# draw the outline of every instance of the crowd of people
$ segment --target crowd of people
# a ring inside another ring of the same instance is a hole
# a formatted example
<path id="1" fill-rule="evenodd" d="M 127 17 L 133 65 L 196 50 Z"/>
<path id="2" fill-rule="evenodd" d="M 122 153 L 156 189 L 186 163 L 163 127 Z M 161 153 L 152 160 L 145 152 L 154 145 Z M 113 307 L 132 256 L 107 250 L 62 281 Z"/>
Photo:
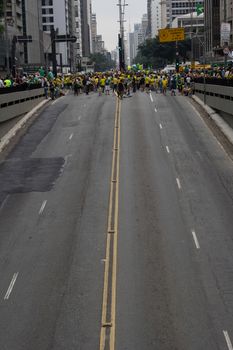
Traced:
<path id="1" fill-rule="evenodd" d="M 81 93 L 89 94 L 91 92 L 97 92 L 99 96 L 105 94 L 110 96 L 110 91 L 117 94 L 121 99 L 124 96 L 129 96 L 139 90 L 147 92 L 152 91 L 166 95 L 169 89 L 171 95 L 176 95 L 177 90 L 180 94 L 189 95 L 194 92 L 193 82 L 205 79 L 210 83 L 227 83 L 233 86 L 233 68 L 230 66 L 226 68 L 222 67 L 213 67 L 206 69 L 196 69 L 192 70 L 188 67 L 185 67 L 178 73 L 174 71 L 167 73 L 162 70 L 155 71 L 149 70 L 129 70 L 125 72 L 113 71 L 102 73 L 89 73 L 85 74 L 81 73 L 54 76 L 51 70 L 46 74 L 42 67 L 37 73 L 28 75 L 27 74 L 19 75 L 14 78 L 7 76 L 4 79 L 0 77 L 0 91 L 6 92 L 10 89 L 14 91 L 16 89 L 44 88 L 46 98 L 50 97 L 53 99 L 64 93 L 64 89 L 73 90 L 74 95 L 78 96 Z"/>

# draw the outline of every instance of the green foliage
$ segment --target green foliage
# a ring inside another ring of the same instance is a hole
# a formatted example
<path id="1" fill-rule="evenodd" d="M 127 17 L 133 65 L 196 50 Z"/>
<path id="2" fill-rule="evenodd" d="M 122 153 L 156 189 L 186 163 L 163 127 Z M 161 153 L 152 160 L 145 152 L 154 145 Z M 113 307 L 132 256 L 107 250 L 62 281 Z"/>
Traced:
<path id="1" fill-rule="evenodd" d="M 198 16 L 203 13 L 204 13 L 204 5 L 200 3 L 196 5 L 196 9 L 197 15 Z"/>
<path id="2" fill-rule="evenodd" d="M 91 54 L 90 57 L 91 61 L 93 62 L 95 67 L 95 71 L 100 72 L 102 72 L 110 70 L 113 68 L 115 68 L 115 62 L 109 59 L 104 54 L 98 53 L 94 53 L 96 54 Z"/>
<path id="3" fill-rule="evenodd" d="M 173 42 L 169 43 L 160 43 L 158 38 L 153 38 L 155 39 L 148 40 L 139 47 L 138 53 L 133 63 L 137 63 L 139 62 L 144 65 L 144 67 L 163 68 L 165 65 L 174 63 L 176 60 L 176 43 Z M 178 42 L 178 46 L 179 58 L 181 61 L 185 61 L 189 58 L 189 54 L 191 47 L 190 40 L 186 40 L 182 42 Z"/>

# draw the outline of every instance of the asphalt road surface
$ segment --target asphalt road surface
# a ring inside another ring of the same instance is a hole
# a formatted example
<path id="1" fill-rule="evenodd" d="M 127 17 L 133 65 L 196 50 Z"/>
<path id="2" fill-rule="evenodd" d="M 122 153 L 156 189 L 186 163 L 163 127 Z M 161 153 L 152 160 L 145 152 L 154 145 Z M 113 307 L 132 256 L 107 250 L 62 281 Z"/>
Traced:
<path id="1" fill-rule="evenodd" d="M 190 99 L 182 96 L 174 97 L 138 92 L 131 97 L 119 101 L 115 96 L 82 95 L 76 98 L 71 94 L 51 103 L 31 124 L 0 164 L 0 350 L 232 350 L 233 334 L 233 164 L 221 145 L 192 106 Z"/>

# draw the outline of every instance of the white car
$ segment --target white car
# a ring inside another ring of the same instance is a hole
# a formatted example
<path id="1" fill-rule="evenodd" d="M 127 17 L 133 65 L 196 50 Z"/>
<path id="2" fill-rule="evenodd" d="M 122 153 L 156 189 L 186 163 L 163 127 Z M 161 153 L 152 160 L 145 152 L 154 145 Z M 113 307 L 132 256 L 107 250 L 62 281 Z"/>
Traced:
<path id="1" fill-rule="evenodd" d="M 164 73 L 169 73 L 175 71 L 176 69 L 175 65 L 171 64 L 172 65 L 168 65 L 161 71 Z"/>

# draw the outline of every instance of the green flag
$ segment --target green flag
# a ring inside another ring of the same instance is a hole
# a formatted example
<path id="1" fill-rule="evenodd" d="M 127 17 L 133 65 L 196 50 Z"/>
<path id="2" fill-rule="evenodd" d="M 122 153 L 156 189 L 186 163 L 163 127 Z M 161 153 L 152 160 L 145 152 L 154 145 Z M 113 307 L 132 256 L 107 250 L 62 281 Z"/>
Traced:
<path id="1" fill-rule="evenodd" d="M 203 13 L 204 13 L 204 5 L 199 3 L 199 4 L 196 5 L 196 9 L 197 15 L 198 16 Z"/>

